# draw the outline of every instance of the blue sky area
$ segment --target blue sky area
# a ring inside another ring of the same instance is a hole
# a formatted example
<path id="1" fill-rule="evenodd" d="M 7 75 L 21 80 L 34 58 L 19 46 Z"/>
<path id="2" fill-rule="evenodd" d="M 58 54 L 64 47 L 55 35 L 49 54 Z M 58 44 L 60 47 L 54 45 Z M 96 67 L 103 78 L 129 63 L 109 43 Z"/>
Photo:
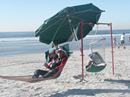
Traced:
<path id="1" fill-rule="evenodd" d="M 54 15 L 59 11 L 64 8 L 70 6 L 80 5 L 83 4 L 92 3 L 101 9 L 106 11 L 102 14 L 102 15 L 99 22 L 112 22 L 113 24 L 113 29 L 130 29 L 130 0 L 0 0 L 0 32 L 6 31 L 4 32 L 11 31 L 34 31 L 42 24 L 44 20 Z"/>

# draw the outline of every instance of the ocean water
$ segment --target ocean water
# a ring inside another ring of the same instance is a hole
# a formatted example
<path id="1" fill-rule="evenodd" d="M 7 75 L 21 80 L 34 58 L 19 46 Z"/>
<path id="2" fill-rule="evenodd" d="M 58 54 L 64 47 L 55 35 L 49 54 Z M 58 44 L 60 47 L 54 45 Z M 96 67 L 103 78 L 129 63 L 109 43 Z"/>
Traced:
<path id="1" fill-rule="evenodd" d="M 48 48 L 49 50 L 50 45 L 45 44 L 40 42 L 39 41 L 38 37 L 36 37 L 34 36 L 34 32 L 0 32 L 0 56 L 14 55 L 16 54 L 33 53 L 44 53 Z M 97 47 L 99 47 L 99 43 L 103 41 L 102 40 L 105 42 L 105 46 L 107 47 L 110 46 L 110 35 L 108 30 L 102 30 L 104 31 L 99 31 L 95 36 L 95 32 L 94 31 L 92 32 L 84 38 L 84 49 L 88 49 L 89 47 L 93 45 Z M 130 30 L 113 30 L 113 36 L 116 37 L 117 41 L 120 42 L 120 36 L 124 31 L 126 34 L 125 37 L 126 35 L 125 42 L 126 40 L 126 45 L 129 45 L 130 43 Z M 73 42 L 69 42 L 70 46 L 70 50 L 79 50 L 80 48 L 80 41 L 71 41 Z M 104 38 L 105 40 L 105 41 L 103 40 Z"/>
<path id="2" fill-rule="evenodd" d="M 34 32 L 0 32 L 0 56 L 13 55 L 17 54 L 32 53 L 43 53 L 43 50 L 44 52 L 47 48 L 48 50 L 48 45 L 44 44 L 39 42 L 38 37 L 36 37 L 38 38 L 34 37 Z"/>

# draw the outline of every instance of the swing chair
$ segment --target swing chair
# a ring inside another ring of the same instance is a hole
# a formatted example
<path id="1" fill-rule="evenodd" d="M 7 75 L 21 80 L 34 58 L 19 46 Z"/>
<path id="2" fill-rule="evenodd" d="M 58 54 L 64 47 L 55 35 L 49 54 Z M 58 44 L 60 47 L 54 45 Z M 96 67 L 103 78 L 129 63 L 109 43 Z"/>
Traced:
<path id="1" fill-rule="evenodd" d="M 113 46 L 113 42 L 112 27 L 112 23 L 98 23 L 95 25 L 103 25 L 108 26 L 110 30 L 109 29 L 110 33 L 110 40 L 111 50 L 111 54 L 112 68 L 112 72 L 114 76 L 114 59 Z M 82 38 L 81 39 L 81 51 L 82 65 L 82 75 L 81 73 L 82 78 L 81 81 L 83 81 L 85 76 L 84 74 L 84 58 L 83 45 L 83 38 Z M 100 69 L 100 67 L 98 71 L 97 66 L 93 65 L 95 64 L 90 64 L 90 66 L 87 64 L 86 63 L 85 65 L 87 65 L 87 67 L 86 71 L 88 71 L 92 72 L 92 70 L 95 72 L 97 72 L 93 70 L 96 69 L 97 71 L 98 72 L 102 70 L 106 67 L 106 64 L 104 64 L 103 68 Z M 80 23 L 82 24 L 80 28 L 81 30 L 81 37 L 83 36 L 82 35 L 83 31 L 82 33 L 83 26 L 83 22 Z M 100 59 L 103 60 L 101 58 L 103 57 L 102 54 L 103 54 L 102 52 L 101 54 L 100 52 L 101 56 L 102 57 L 99 57 L 100 55 L 98 53 L 99 60 Z M 98 41 L 97 42 L 98 45 L 99 41 L 106 40 L 104 39 L 106 38 L 104 38 L 101 39 Z M 105 48 L 104 49 L 104 50 L 102 50 L 104 53 L 104 58 L 105 58 Z M 91 53 L 94 52 L 94 51 L 91 47 Z M 96 45 L 96 42 L 94 42 L 91 44 L 95 43 Z M 106 61 L 102 61 L 103 63 Z M 98 65 L 98 66 L 102 66 L 100 65 L 102 64 Z M 104 46 L 105 47 L 105 44 Z"/>
<path id="2" fill-rule="evenodd" d="M 92 39 L 89 45 L 90 50 L 90 54 L 88 55 L 90 59 L 90 60 L 86 66 L 85 67 L 85 68 L 87 72 L 99 72 L 103 70 L 106 66 L 106 62 L 104 61 L 105 59 L 105 38 L 103 36 L 99 37 L 96 39 L 97 34 L 96 36 L 97 32 L 98 34 L 98 24 L 97 26 L 97 30 L 94 32 L 96 32 L 94 36 L 93 34 L 94 39 Z"/>
<path id="3" fill-rule="evenodd" d="M 99 72 L 103 70 L 106 66 L 106 64 L 102 57 L 101 56 L 98 52 L 91 52 L 93 53 L 89 54 L 90 59 L 91 57 L 91 61 L 89 61 L 88 65 L 86 67 L 86 71 L 89 72 Z"/>

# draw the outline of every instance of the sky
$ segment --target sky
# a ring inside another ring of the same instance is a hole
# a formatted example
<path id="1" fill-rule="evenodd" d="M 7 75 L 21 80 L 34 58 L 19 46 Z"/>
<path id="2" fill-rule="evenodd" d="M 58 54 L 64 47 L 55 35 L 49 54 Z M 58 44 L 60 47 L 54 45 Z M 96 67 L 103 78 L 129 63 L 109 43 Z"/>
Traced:
<path id="1" fill-rule="evenodd" d="M 96 6 L 102 10 L 105 10 L 105 12 L 103 12 L 100 18 L 99 22 L 103 22 L 112 23 L 113 25 L 113 29 L 130 29 L 130 0 L 0 0 L 0 32 L 25 31 L 35 31 L 44 21 L 45 20 L 51 17 L 61 10 L 66 7 L 80 5 L 85 4 L 92 3 Z M 102 27 L 102 29 L 104 28 L 108 29 L 106 27 Z"/>

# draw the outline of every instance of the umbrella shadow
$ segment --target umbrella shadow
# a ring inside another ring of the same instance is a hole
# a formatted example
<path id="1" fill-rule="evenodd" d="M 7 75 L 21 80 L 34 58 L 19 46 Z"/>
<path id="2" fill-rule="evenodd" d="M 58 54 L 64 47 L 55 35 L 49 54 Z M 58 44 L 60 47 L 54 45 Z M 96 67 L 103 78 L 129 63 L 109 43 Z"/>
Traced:
<path id="1" fill-rule="evenodd" d="M 127 85 L 130 90 L 130 80 L 120 80 L 108 79 L 103 80 L 106 81 L 114 83 L 121 83 L 126 85 L 126 87 Z"/>
<path id="2" fill-rule="evenodd" d="M 81 96 L 82 95 L 91 96 L 95 96 L 96 94 L 105 93 L 120 93 L 125 94 L 126 93 L 130 93 L 130 90 L 128 89 L 82 89 L 78 88 L 80 89 L 70 89 L 66 91 L 54 94 L 49 97 L 66 97 L 70 95 L 77 95 Z"/>

